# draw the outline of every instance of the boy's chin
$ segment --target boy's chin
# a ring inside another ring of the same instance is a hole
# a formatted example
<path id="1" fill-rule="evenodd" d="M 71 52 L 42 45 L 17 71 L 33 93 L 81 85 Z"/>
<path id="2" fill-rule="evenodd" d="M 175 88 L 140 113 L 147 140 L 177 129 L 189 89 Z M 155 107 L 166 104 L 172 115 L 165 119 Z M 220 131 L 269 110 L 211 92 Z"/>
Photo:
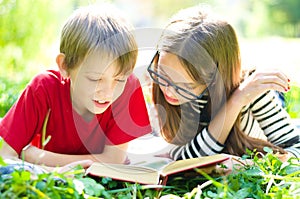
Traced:
<path id="1" fill-rule="evenodd" d="M 107 106 L 102 108 L 96 107 L 94 107 L 94 112 L 93 110 L 94 114 L 101 114 L 105 112 L 109 107 L 111 105 L 107 105 Z"/>
<path id="2" fill-rule="evenodd" d="M 100 110 L 99 109 L 95 110 L 94 109 L 94 114 L 102 114 L 103 113 L 108 109 L 106 108 Z"/>

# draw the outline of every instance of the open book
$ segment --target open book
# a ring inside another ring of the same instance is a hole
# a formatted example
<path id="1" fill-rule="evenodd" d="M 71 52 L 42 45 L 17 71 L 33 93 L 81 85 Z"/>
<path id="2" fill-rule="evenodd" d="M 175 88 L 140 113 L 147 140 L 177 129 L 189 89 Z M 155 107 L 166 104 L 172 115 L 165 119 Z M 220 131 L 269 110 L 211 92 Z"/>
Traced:
<path id="1" fill-rule="evenodd" d="M 143 184 L 165 184 L 168 176 L 174 174 L 186 171 L 195 168 L 210 166 L 224 161 L 230 158 L 224 154 L 218 154 L 216 155 L 182 160 L 174 161 L 167 163 L 164 161 L 153 162 L 149 164 L 141 165 L 134 165 L 112 164 L 95 162 L 86 170 L 86 174 L 90 176 L 99 177 L 109 177 L 113 179 L 132 182 L 135 182 Z"/>

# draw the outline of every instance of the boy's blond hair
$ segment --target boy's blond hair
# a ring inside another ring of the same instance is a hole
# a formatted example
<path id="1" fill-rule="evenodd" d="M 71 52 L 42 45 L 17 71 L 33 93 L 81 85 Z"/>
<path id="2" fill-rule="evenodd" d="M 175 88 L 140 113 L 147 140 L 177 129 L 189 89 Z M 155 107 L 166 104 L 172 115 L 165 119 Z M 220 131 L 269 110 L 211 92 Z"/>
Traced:
<path id="1" fill-rule="evenodd" d="M 77 9 L 68 19 L 63 27 L 61 35 L 60 52 L 65 54 L 64 64 L 68 70 L 80 65 L 88 55 L 96 51 L 101 53 L 104 56 L 108 56 L 111 62 L 116 61 L 120 67 L 117 73 L 125 74 L 133 70 L 137 58 L 138 48 L 133 33 L 132 34 L 133 28 L 122 16 L 117 14 L 117 10 L 110 5 L 97 6 L 88 6 Z"/>

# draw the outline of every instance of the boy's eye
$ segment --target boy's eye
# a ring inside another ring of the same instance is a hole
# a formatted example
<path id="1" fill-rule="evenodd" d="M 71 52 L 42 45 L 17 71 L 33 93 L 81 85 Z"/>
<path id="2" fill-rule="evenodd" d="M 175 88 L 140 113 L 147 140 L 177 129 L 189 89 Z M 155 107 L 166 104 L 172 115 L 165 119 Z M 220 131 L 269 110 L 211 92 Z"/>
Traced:
<path id="1" fill-rule="evenodd" d="M 100 81 L 102 79 L 97 78 L 89 77 L 87 78 L 91 81 Z"/>
<path id="2" fill-rule="evenodd" d="M 101 81 L 102 80 L 101 76 L 95 75 L 87 75 L 86 78 L 90 81 Z"/>
<path id="3" fill-rule="evenodd" d="M 115 79 L 116 81 L 122 83 L 126 82 L 126 79 Z"/>
<path id="4" fill-rule="evenodd" d="M 120 83 L 125 83 L 127 80 L 128 76 L 126 75 L 117 75 L 119 76 L 115 76 L 114 79 L 116 81 Z"/>

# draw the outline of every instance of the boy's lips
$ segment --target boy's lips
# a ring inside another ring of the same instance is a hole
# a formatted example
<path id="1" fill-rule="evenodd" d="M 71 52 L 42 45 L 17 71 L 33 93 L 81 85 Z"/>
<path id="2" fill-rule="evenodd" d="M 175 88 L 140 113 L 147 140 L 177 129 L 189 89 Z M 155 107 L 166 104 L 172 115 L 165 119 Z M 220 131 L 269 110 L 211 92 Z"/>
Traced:
<path id="1" fill-rule="evenodd" d="M 106 108 L 110 103 L 110 101 L 95 100 L 94 101 L 94 105 L 95 103 L 96 107 L 101 108 Z"/>

